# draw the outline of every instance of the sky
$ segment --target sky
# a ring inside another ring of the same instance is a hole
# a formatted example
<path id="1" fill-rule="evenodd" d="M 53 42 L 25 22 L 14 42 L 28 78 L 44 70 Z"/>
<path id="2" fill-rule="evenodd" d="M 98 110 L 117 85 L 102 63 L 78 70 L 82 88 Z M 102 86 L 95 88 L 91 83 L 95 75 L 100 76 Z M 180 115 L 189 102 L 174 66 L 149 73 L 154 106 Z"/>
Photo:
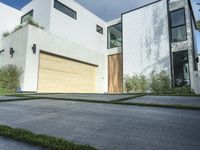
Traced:
<path id="1" fill-rule="evenodd" d="M 94 13 L 101 18 L 106 21 L 109 21 L 113 19 L 119 18 L 121 15 L 121 13 L 125 12 L 132 9 L 139 7 L 157 0 L 76 0 L 74 1 L 76 1 Z M 2 2 L 11 6 L 17 9 L 19 9 L 32 0 L 0 0 L 0 2 Z M 200 32 L 196 32 L 197 37 L 197 43 L 199 43 L 198 48 L 199 46 L 199 55 L 200 53 Z M 196 18 L 200 20 L 200 11 L 199 12 L 197 8 L 196 10 L 196 14 L 195 12 Z M 200 0 L 193 0 L 191 1 L 195 4 L 200 1 Z M 127 2 L 125 3 L 124 1 L 125 1 Z M 200 5 L 199 8 L 200 9 Z"/>

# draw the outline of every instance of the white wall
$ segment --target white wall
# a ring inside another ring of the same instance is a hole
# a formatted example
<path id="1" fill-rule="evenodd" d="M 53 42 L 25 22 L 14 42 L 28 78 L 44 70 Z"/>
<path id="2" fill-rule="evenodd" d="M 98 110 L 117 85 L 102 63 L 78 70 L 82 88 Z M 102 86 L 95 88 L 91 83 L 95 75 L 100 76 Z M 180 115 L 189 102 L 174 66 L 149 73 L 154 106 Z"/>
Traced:
<path id="1" fill-rule="evenodd" d="M 23 14 L 25 14 L 34 8 L 33 19 L 46 29 L 51 32 L 58 35 L 62 36 L 68 39 L 79 43 L 91 49 L 101 52 L 106 52 L 107 46 L 107 40 L 106 42 L 107 35 L 106 22 L 105 22 L 82 6 L 73 0 L 59 0 L 59 1 L 67 6 L 77 12 L 77 18 L 76 20 L 61 12 L 54 8 L 54 0 L 47 0 L 43 1 L 39 0 L 34 0 L 28 4 L 24 7 L 22 9 Z M 103 35 L 97 32 L 96 31 L 96 25 L 103 27 L 104 31 Z"/>
<path id="2" fill-rule="evenodd" d="M 24 84 L 25 82 L 24 89 L 27 91 L 36 91 L 37 89 L 38 76 L 39 56 L 39 51 L 41 50 L 54 54 L 60 55 L 65 57 L 70 58 L 88 63 L 93 64 L 98 66 L 97 73 L 97 83 L 96 81 L 97 88 L 96 86 L 97 93 L 100 93 L 107 92 L 107 55 L 100 52 L 95 51 L 65 38 L 60 37 L 50 33 L 44 30 L 39 29 L 35 27 L 29 25 L 25 27 L 28 28 L 28 37 L 26 58 L 25 73 Z M 32 48 L 33 44 L 37 44 L 37 53 L 33 55 Z"/>
<path id="3" fill-rule="evenodd" d="M 34 13 L 33 11 L 33 20 L 39 24 L 41 26 L 48 30 L 49 30 L 50 22 L 51 5 L 52 0 L 32 0 L 31 2 L 26 5 L 21 9 L 22 13 L 22 16 L 27 13 L 33 9 Z"/>
<path id="4" fill-rule="evenodd" d="M 5 32 L 9 32 L 13 30 L 16 26 L 20 24 L 21 11 L 20 13 L 20 11 L 13 8 L 1 2 L 0 3 L 0 17 L 1 21 L 0 26 L 0 39 L 2 38 L 2 34 Z"/>
<path id="5" fill-rule="evenodd" d="M 53 7 L 54 1 L 55 0 L 52 0 L 52 9 L 51 13 L 50 30 L 51 31 L 57 34 L 61 35 L 88 47 L 89 48 L 96 50 L 100 52 L 106 52 L 107 46 L 106 42 L 107 34 L 106 23 L 95 15 L 79 4 L 73 0 L 59 0 L 59 1 L 67 6 L 77 12 L 77 18 L 76 20 L 63 13 L 59 11 Z M 102 27 L 104 31 L 103 35 L 96 32 L 96 25 L 98 25 Z"/>
<path id="6" fill-rule="evenodd" d="M 153 4 L 143 8 L 122 15 L 123 29 L 123 62 L 124 64 L 123 69 L 124 75 L 129 75 L 140 74 L 149 75 L 153 71 L 159 72 L 164 70 L 171 74 L 170 63 L 170 53 L 168 25 L 167 14 L 167 5 L 166 0 L 161 1 Z"/>
<path id="7" fill-rule="evenodd" d="M 22 68 L 23 72 L 24 72 L 22 77 L 21 86 L 22 90 L 25 90 L 24 77 L 25 70 L 26 52 L 27 38 L 27 32 L 28 32 L 27 28 L 23 28 L 19 30 L 4 38 L 0 40 L 0 47 L 1 51 L 2 49 L 6 50 L 4 52 L 0 54 L 0 59 L 2 59 L 2 64 L 1 62 L 0 67 L 5 66 L 3 65 L 13 64 L 18 66 Z M 10 48 L 13 48 L 15 52 L 13 55 L 13 58 L 11 58 L 10 52 Z"/>

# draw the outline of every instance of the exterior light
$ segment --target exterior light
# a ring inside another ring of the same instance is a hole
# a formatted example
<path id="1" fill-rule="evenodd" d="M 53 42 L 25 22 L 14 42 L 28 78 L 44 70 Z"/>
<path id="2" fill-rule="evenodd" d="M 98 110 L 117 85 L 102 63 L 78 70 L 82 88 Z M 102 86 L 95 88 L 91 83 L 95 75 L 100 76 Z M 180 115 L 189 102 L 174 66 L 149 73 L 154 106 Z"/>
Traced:
<path id="1" fill-rule="evenodd" d="M 37 44 L 33 44 L 32 51 L 33 49 L 33 54 L 36 54 L 36 48 L 37 50 L 36 45 Z"/>
<path id="2" fill-rule="evenodd" d="M 10 48 L 10 53 L 12 59 L 13 57 L 13 55 L 15 52 L 13 48 Z"/>

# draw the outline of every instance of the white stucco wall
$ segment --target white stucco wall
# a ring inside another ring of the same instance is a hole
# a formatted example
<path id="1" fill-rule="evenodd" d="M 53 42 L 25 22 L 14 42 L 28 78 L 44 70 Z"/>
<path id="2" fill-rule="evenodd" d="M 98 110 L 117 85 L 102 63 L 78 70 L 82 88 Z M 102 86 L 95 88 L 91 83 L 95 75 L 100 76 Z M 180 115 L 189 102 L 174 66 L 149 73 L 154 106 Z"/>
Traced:
<path id="1" fill-rule="evenodd" d="M 123 64 L 124 62 L 123 70 L 123 74 L 131 76 L 135 74 L 143 74 L 148 76 L 152 71 L 160 72 L 160 71 L 164 70 L 171 74 L 170 59 L 170 53 L 168 25 L 168 21 L 167 19 L 168 15 L 167 10 L 167 0 L 163 0 L 158 2 L 137 10 L 129 12 L 130 13 L 123 14 L 122 18 L 123 26 Z"/>
<path id="2" fill-rule="evenodd" d="M 36 91 L 37 89 L 38 74 L 39 56 L 39 52 L 40 50 L 59 55 L 69 58 L 77 60 L 96 65 L 98 66 L 97 73 L 97 88 L 96 86 L 97 93 L 100 93 L 107 92 L 107 55 L 100 52 L 95 51 L 84 46 L 62 37 L 53 34 L 48 32 L 29 25 L 25 27 L 28 28 L 28 36 L 26 59 L 24 84 L 25 82 L 24 89 L 27 91 Z M 32 48 L 33 44 L 37 44 L 37 53 L 33 55 Z"/>
<path id="3" fill-rule="evenodd" d="M 33 20 L 39 24 L 39 25 L 43 27 L 47 30 L 49 30 L 50 22 L 51 5 L 52 0 L 32 0 L 31 2 L 26 5 L 21 9 L 22 15 L 22 16 L 32 10 L 33 10 Z"/>
<path id="4" fill-rule="evenodd" d="M 11 32 L 16 26 L 20 24 L 21 11 L 20 13 L 20 11 L 13 8 L 1 2 L 0 3 L 0 17 L 1 21 L 0 26 L 0 39 L 2 38 L 2 34 L 5 32 Z"/>
<path id="5" fill-rule="evenodd" d="M 26 89 L 26 85 L 24 84 L 24 80 L 26 69 L 25 71 L 26 53 L 27 37 L 28 28 L 23 28 L 19 30 L 4 38 L 0 40 L 0 47 L 1 51 L 2 49 L 6 50 L 4 52 L 0 54 L 1 64 L 0 62 L 0 67 L 10 64 L 13 64 L 18 66 L 22 68 L 23 72 L 23 74 L 21 82 L 21 86 L 22 90 L 24 90 Z M 15 52 L 13 55 L 13 58 L 11 58 L 10 52 L 10 48 L 13 48 Z"/>
<path id="6" fill-rule="evenodd" d="M 63 3 L 63 4 L 77 12 L 77 18 L 76 20 L 54 8 L 54 0 L 47 0 L 43 1 L 39 0 L 34 0 L 28 4 L 24 7 L 22 9 L 22 13 L 25 14 L 31 10 L 34 9 L 33 19 L 46 29 L 51 32 L 58 35 L 62 36 L 68 39 L 76 42 L 79 43 L 84 46 L 97 51 L 105 53 L 107 48 L 106 39 L 107 39 L 107 35 L 106 22 L 105 22 L 101 19 L 79 4 L 73 0 L 59 0 L 59 2 Z M 98 25 L 102 27 L 104 31 L 103 35 L 97 32 L 96 31 L 96 25 Z"/>

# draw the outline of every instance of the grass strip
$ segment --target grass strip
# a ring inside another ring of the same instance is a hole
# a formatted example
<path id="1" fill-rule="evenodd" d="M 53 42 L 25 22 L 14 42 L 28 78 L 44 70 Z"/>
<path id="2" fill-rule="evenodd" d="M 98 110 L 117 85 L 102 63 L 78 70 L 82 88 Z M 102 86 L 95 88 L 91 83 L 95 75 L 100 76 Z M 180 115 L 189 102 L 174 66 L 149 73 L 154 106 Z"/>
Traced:
<path id="1" fill-rule="evenodd" d="M 55 150 L 94 150 L 96 149 L 91 147 L 91 146 L 76 144 L 67 141 L 63 139 L 50 136 L 46 135 L 39 134 L 35 134 L 29 131 L 22 129 L 16 128 L 12 128 L 4 125 L 0 125 L 0 136 L 16 140 L 34 145 L 40 146 L 48 149 Z"/>

